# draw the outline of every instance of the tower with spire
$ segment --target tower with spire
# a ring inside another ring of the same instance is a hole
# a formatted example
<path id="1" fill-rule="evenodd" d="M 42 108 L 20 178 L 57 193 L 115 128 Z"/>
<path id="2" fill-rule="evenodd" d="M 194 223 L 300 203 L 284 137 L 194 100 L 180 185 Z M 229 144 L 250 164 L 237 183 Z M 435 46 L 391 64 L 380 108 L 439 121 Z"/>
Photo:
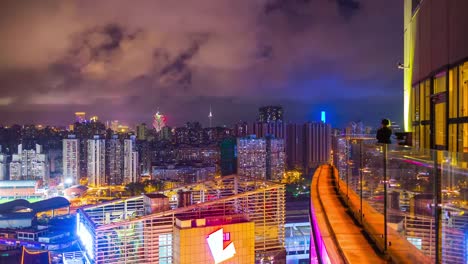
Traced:
<path id="1" fill-rule="evenodd" d="M 211 106 L 210 104 L 208 119 L 209 117 L 209 126 L 211 129 L 212 125 L 212 118 L 213 116 Z"/>

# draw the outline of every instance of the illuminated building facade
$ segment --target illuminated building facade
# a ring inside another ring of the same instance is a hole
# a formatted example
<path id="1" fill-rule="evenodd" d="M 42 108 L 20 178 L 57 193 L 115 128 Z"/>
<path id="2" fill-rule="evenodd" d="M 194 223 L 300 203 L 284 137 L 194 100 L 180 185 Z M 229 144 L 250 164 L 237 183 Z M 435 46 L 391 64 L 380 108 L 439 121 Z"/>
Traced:
<path id="1" fill-rule="evenodd" d="M 142 140 L 142 141 L 146 140 L 147 134 L 147 127 L 145 123 L 141 123 L 143 124 L 137 125 L 136 129 L 137 137 L 138 140 Z"/>
<path id="2" fill-rule="evenodd" d="M 0 146 L 0 181 L 4 180 L 8 180 L 7 169 L 7 155 L 2 153 L 1 144 Z"/>
<path id="3" fill-rule="evenodd" d="M 273 180 L 277 181 L 282 179 L 284 174 L 285 168 L 284 139 L 276 139 L 272 137 L 261 138 L 257 138 L 254 136 L 243 138 L 237 138 L 237 173 L 240 175 L 253 177 L 259 179 Z"/>
<path id="4" fill-rule="evenodd" d="M 171 128 L 172 127 L 164 126 L 159 133 L 159 138 L 160 140 L 171 141 L 173 137 L 173 132 Z"/>
<path id="5" fill-rule="evenodd" d="M 158 111 L 153 115 L 153 124 L 152 122 L 153 128 L 157 131 L 155 132 L 160 132 L 162 128 L 166 126 L 166 117 Z"/>
<path id="6" fill-rule="evenodd" d="M 192 165 L 168 165 L 152 166 L 152 175 L 153 179 L 157 179 L 165 181 L 170 181 L 186 183 L 191 183 L 203 181 L 213 179 L 215 175 L 216 171 L 216 167 L 213 165 L 194 164 Z"/>
<path id="7" fill-rule="evenodd" d="M 252 178 L 233 175 L 217 179 L 165 191 L 159 195 L 144 195 L 122 200 L 113 201 L 80 209 L 77 213 L 77 234 L 88 263 L 204 263 L 254 263 L 285 263 L 285 192 L 284 185 L 266 181 L 251 180 Z"/>
<path id="8" fill-rule="evenodd" d="M 106 175 L 108 176 L 108 180 L 109 184 L 114 185 L 119 185 L 123 183 L 123 178 L 124 156 L 124 148 L 122 140 L 118 138 L 118 135 L 113 135 L 112 138 L 106 141 L 107 146 L 106 149 L 106 159 L 105 157 L 106 165 Z"/>
<path id="9" fill-rule="evenodd" d="M 235 137 L 245 137 L 249 135 L 250 133 L 249 126 L 247 122 L 239 122 L 234 125 L 233 133 Z"/>
<path id="10" fill-rule="evenodd" d="M 260 108 L 259 109 L 259 122 L 263 123 L 278 122 L 282 122 L 283 120 L 283 108 L 280 106 L 265 106 Z"/>
<path id="11" fill-rule="evenodd" d="M 99 117 L 97 116 L 93 116 L 89 118 L 91 119 L 89 121 L 93 123 L 95 123 L 99 121 Z"/>
<path id="12" fill-rule="evenodd" d="M 75 122 L 82 123 L 86 122 L 86 113 L 84 112 L 76 112 L 75 115 Z"/>
<path id="13" fill-rule="evenodd" d="M 118 132 L 120 124 L 119 125 L 119 120 L 114 120 L 110 121 L 110 127 L 109 127 L 112 131 L 117 132 Z"/>
<path id="14" fill-rule="evenodd" d="M 10 180 L 42 180 L 47 184 L 49 180 L 49 164 L 48 160 L 47 155 L 42 153 L 42 147 L 36 143 L 36 149 L 30 150 L 24 150 L 21 143 L 18 147 L 18 154 L 12 154 L 12 161 L 10 164 Z"/>
<path id="15" fill-rule="evenodd" d="M 138 153 L 136 150 L 135 139 L 134 135 L 132 138 L 124 140 L 123 155 L 123 184 L 127 184 L 131 182 L 136 182 L 138 181 L 139 171 L 138 169 L 139 165 Z"/>
<path id="16" fill-rule="evenodd" d="M 80 160 L 80 148 L 79 139 L 76 139 L 74 135 L 70 135 L 68 139 L 63 139 L 63 181 L 68 184 L 68 183 L 73 184 L 79 184 L 80 176 L 79 162 Z"/>
<path id="17" fill-rule="evenodd" d="M 405 130 L 413 132 L 413 144 L 420 148 L 430 148 L 464 153 L 468 153 L 468 34 L 466 34 L 468 1 L 460 0 L 447 1 L 443 0 L 422 1 L 418 0 L 405 0 L 404 19 L 404 62 L 399 66 L 404 72 L 404 104 Z"/>
<path id="18" fill-rule="evenodd" d="M 106 152 L 105 139 L 100 139 L 99 136 L 96 136 L 92 139 L 87 140 L 87 166 L 88 180 L 88 184 L 92 186 L 99 186 L 106 185 L 107 181 L 105 173 L 105 157 Z"/>

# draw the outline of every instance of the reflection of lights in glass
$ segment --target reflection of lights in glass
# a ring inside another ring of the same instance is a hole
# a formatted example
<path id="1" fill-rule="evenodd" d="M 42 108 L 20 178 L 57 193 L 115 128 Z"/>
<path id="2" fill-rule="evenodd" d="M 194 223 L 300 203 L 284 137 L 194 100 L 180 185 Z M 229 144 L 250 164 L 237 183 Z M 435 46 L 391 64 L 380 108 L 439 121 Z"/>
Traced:
<path id="1" fill-rule="evenodd" d="M 65 181 L 66 184 L 72 184 L 73 182 L 72 178 L 67 178 Z"/>

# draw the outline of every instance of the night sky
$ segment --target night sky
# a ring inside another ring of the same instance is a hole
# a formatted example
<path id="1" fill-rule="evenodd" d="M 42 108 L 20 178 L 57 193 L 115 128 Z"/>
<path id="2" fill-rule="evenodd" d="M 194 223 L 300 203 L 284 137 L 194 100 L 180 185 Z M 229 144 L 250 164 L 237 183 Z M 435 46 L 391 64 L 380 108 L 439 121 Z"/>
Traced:
<path id="1" fill-rule="evenodd" d="M 343 126 L 353 119 L 376 127 L 383 116 L 401 123 L 403 108 L 403 73 L 395 67 L 403 55 L 403 0 L 168 0 L 130 1 L 106 0 L 73 1 L 1 0 L 0 5 L 0 124 L 25 123 L 42 123 L 65 126 L 73 121 L 75 111 L 85 111 L 99 116 L 101 120 L 119 120 L 130 125 L 140 122 L 150 122 L 152 113 L 158 109 L 167 115 L 169 125 L 179 125 L 187 121 L 197 120 L 207 125 L 210 104 L 214 113 L 213 125 L 232 124 L 240 120 L 254 121 L 260 105 L 279 104 L 284 107 L 286 121 L 298 122 L 320 120 L 320 110 L 326 110 L 332 126 Z"/>

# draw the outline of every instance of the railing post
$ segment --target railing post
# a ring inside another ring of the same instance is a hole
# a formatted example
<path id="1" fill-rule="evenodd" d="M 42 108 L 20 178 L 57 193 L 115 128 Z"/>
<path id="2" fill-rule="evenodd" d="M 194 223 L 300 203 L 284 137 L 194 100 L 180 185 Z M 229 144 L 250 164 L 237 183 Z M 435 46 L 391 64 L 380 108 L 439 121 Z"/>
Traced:
<path id="1" fill-rule="evenodd" d="M 442 230 L 441 217 L 442 212 L 441 207 L 441 173 L 439 169 L 438 154 L 436 150 L 433 153 L 434 180 L 433 184 L 434 202 L 435 229 L 435 263 L 442 263 L 441 252 L 441 247 L 442 245 L 441 240 L 442 236 L 441 234 Z"/>
<path id="2" fill-rule="evenodd" d="M 388 201 L 387 186 L 387 162 L 388 156 L 387 154 L 388 150 L 388 146 L 387 144 L 383 144 L 383 170 L 384 190 L 384 251 L 386 254 L 387 250 L 387 223 L 387 205 Z"/>
<path id="3" fill-rule="evenodd" d="M 346 143 L 346 179 L 346 204 L 349 208 L 349 190 L 348 192 L 349 186 L 349 166 L 350 158 L 349 160 L 350 150 L 350 138 L 347 138 Z"/>
<path id="4" fill-rule="evenodd" d="M 361 138 L 360 143 L 360 170 L 359 168 L 360 176 L 360 220 L 361 226 L 363 223 L 363 162 L 363 141 Z"/>

